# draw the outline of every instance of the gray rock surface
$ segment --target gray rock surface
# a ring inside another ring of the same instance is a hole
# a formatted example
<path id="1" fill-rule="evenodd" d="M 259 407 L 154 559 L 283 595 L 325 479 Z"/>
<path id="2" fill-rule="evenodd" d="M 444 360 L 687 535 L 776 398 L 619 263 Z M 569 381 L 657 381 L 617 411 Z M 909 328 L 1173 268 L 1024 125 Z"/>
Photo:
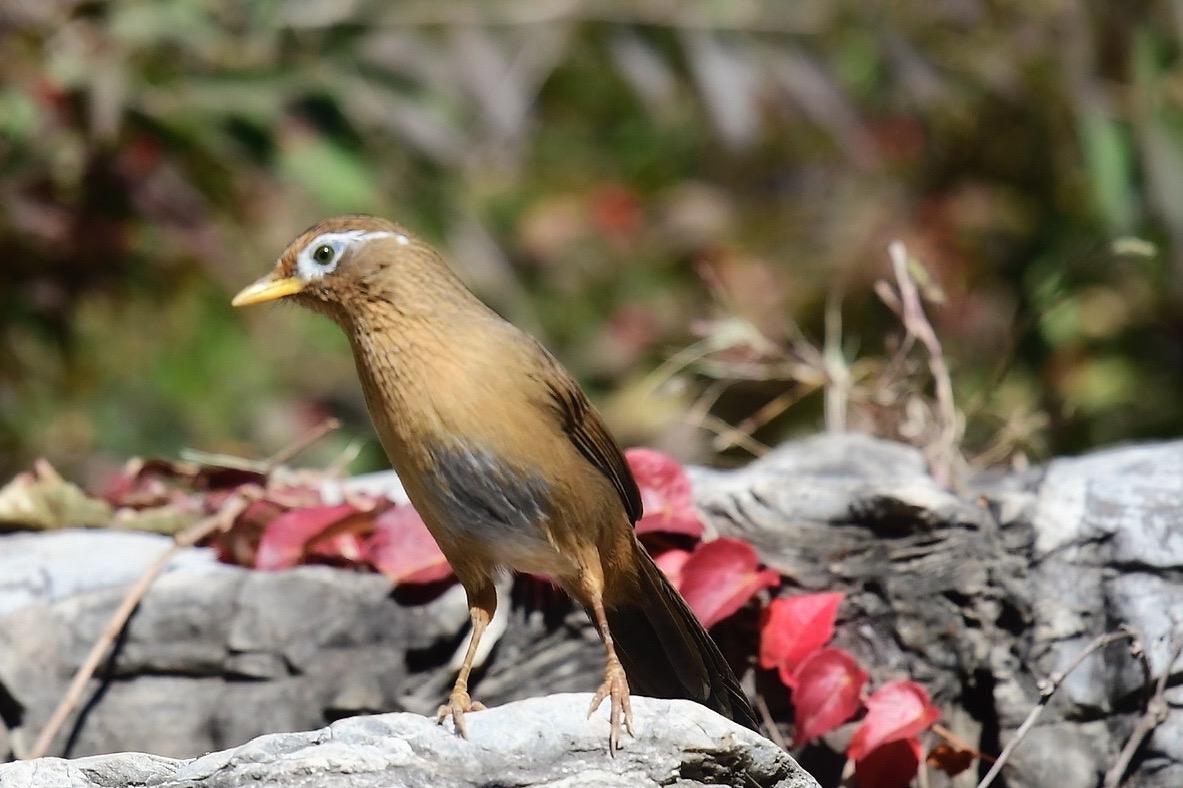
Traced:
<path id="1" fill-rule="evenodd" d="M 938 487 L 926 473 L 920 452 L 905 446 L 854 435 L 822 436 L 787 445 L 737 471 L 695 471 L 695 501 L 715 532 L 750 540 L 768 563 L 805 589 L 847 591 L 837 642 L 857 654 L 878 680 L 909 676 L 927 685 L 957 734 L 989 754 L 1006 744 L 1039 698 L 1038 682 L 1068 665 L 1097 636 L 1126 624 L 1142 636 L 1154 674 L 1171 668 L 1171 686 L 1183 682 L 1183 663 L 1167 666 L 1171 631 L 1183 623 L 1183 441 L 1132 446 L 1061 459 L 1022 474 L 982 476 L 960 497 Z M 1009 787 L 1089 788 L 1099 786 L 1145 707 L 1143 672 L 1124 647 L 1116 645 L 1087 659 L 1065 682 L 1004 773 Z M 1183 786 L 1183 687 L 1167 691 L 1170 713 L 1136 757 L 1125 785 Z M 974 786 L 978 775 L 968 772 L 953 783 Z M 933 786 L 948 782 L 934 774 Z"/>
<path id="2" fill-rule="evenodd" d="M 157 788 L 224 788 L 282 786 L 286 788 L 456 788 L 499 785 L 598 788 L 643 788 L 647 786 L 762 786 L 784 788 L 817 788 L 817 783 L 773 743 L 691 702 L 634 698 L 633 707 L 638 728 L 636 737 L 625 737 L 624 748 L 613 757 L 607 756 L 607 706 L 589 720 L 585 716 L 590 694 L 563 694 L 521 701 L 468 716 L 469 740 L 463 740 L 426 717 L 406 713 L 353 717 L 311 732 L 264 735 L 239 747 L 184 761 L 140 754 L 119 754 L 67 760 L 51 758 L 0 766 L 0 788 L 107 788 L 132 784 Z"/>
<path id="3" fill-rule="evenodd" d="M 911 676 L 929 688 L 953 731 L 988 754 L 1001 749 L 1039 698 L 1038 681 L 1066 666 L 1092 638 L 1125 624 L 1142 634 L 1153 673 L 1167 669 L 1169 637 L 1183 613 L 1183 442 L 1124 447 L 1056 461 L 1022 473 L 981 475 L 960 495 L 939 488 L 928 475 L 920 452 L 900 445 L 852 435 L 821 436 L 786 445 L 739 470 L 693 470 L 696 502 L 711 531 L 750 540 L 791 589 L 846 591 L 836 642 L 854 653 L 877 681 Z M 262 732 L 316 728 L 346 715 L 381 711 L 431 712 L 445 694 L 451 673 L 445 666 L 467 629 L 463 596 L 456 588 L 422 600 L 391 594 L 382 578 L 316 566 L 272 575 L 219 566 L 200 550 L 176 563 L 144 601 L 103 675 L 91 686 L 86 710 L 53 750 L 78 755 L 136 748 L 177 758 L 239 745 Z M 73 533 L 0 537 L 0 754 L 28 746 L 123 590 L 165 543 L 149 535 Z M 1115 645 L 1088 658 L 1065 682 L 1004 772 L 1009 788 L 1098 786 L 1145 707 L 1143 672 L 1123 646 Z M 474 695 L 493 704 L 551 693 L 590 690 L 597 684 L 601 651 L 581 612 L 528 598 L 519 587 L 506 633 L 475 680 Z M 1134 759 L 1125 785 L 1183 786 L 1183 666 L 1172 670 L 1169 714 Z M 759 676 L 776 717 L 787 718 L 787 693 Z M 952 781 L 932 772 L 931 786 L 974 786 L 973 770 Z"/>
<path id="4" fill-rule="evenodd" d="M 447 662 L 466 634 L 468 615 L 463 591 L 453 584 L 424 599 L 392 594 L 389 582 L 379 575 L 312 565 L 274 574 L 218 564 L 209 550 L 191 550 L 174 562 L 144 599 L 107 662 L 89 686 L 84 705 L 54 742 L 50 752 L 75 756 L 134 749 L 178 758 L 233 746 L 266 732 L 308 730 L 349 715 L 387 711 L 434 712 L 451 685 Z M 164 536 L 115 532 L 69 531 L 0 537 L 0 621 L 0 761 L 29 747 L 127 588 L 170 543 Z M 595 689 L 603 655 L 582 611 L 545 617 L 520 605 L 490 664 L 479 674 L 481 699 L 491 704 L 533 695 Z"/>

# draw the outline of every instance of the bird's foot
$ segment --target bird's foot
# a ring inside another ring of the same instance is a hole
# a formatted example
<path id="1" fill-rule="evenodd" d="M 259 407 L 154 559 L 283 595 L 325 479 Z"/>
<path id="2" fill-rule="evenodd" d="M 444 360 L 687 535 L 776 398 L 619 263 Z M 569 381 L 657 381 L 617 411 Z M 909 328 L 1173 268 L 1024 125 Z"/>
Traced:
<path id="1" fill-rule="evenodd" d="M 437 712 L 437 723 L 441 725 L 450 717 L 452 719 L 455 732 L 463 738 L 467 739 L 467 730 L 464 715 L 469 712 L 475 712 L 485 710 L 485 706 L 478 702 L 472 701 L 466 690 L 454 689 L 447 703 L 440 706 Z"/>
<path id="2" fill-rule="evenodd" d="M 604 680 L 591 702 L 588 714 L 588 718 L 595 712 L 605 698 L 610 699 L 610 720 L 609 753 L 614 754 L 619 748 L 621 722 L 630 735 L 635 736 L 633 719 L 630 702 L 630 693 L 625 673 L 619 661 L 614 658 L 609 660 L 605 670 Z"/>

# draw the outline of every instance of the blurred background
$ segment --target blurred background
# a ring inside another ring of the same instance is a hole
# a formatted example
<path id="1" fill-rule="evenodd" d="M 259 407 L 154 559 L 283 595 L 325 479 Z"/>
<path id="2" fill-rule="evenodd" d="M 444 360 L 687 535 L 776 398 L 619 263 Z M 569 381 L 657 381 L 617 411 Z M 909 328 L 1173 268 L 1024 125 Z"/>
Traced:
<path id="1" fill-rule="evenodd" d="M 1183 427 L 1183 317 L 1183 2 L 760 0 L 529 0 L 478 2 L 355 0 L 119 0 L 9 0 L 0 6 L 0 475 L 7 476 L 43 455 L 79 480 L 96 484 L 130 455 L 176 455 L 184 446 L 254 456 L 282 447 L 329 413 L 347 424 L 314 461 L 327 462 L 355 437 L 366 441 L 353 470 L 381 467 L 343 336 L 323 318 L 289 307 L 229 308 L 232 293 L 267 270 L 291 237 L 327 214 L 359 211 L 391 216 L 446 250 L 472 287 L 500 312 L 541 337 L 586 385 L 624 443 L 659 445 L 690 461 L 737 462 L 790 435 L 848 427 L 924 443 L 933 434 L 936 390 L 924 348 L 909 342 L 883 283 L 894 281 L 886 246 L 901 239 L 950 372 L 962 458 L 973 466 L 1032 460 L 1119 441 L 1178 435 Z"/>

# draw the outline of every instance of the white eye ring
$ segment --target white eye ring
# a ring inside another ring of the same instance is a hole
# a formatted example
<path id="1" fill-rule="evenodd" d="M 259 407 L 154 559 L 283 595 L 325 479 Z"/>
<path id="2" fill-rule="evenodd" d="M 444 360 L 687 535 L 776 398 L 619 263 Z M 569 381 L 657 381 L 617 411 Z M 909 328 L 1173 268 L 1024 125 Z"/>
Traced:
<path id="1" fill-rule="evenodd" d="M 390 232 L 380 231 L 349 230 L 340 232 L 324 233 L 315 238 L 303 248 L 297 257 L 297 273 L 300 279 L 309 282 L 319 279 L 335 271 L 346 250 L 355 244 L 379 238 L 392 236 Z M 327 256 L 321 251 L 325 248 L 331 250 L 331 255 Z"/>

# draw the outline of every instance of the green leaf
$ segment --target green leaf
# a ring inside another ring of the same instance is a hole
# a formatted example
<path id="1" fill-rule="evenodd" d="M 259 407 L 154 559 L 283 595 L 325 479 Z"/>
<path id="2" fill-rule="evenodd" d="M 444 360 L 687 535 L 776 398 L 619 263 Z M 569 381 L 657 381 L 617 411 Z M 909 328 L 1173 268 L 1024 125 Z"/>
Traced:
<path id="1" fill-rule="evenodd" d="M 373 172 L 356 153 L 322 136 L 301 133 L 284 144 L 281 151 L 280 169 L 283 175 L 305 191 L 325 210 L 332 213 L 364 212 L 373 213 L 380 212 L 382 201 Z"/>

